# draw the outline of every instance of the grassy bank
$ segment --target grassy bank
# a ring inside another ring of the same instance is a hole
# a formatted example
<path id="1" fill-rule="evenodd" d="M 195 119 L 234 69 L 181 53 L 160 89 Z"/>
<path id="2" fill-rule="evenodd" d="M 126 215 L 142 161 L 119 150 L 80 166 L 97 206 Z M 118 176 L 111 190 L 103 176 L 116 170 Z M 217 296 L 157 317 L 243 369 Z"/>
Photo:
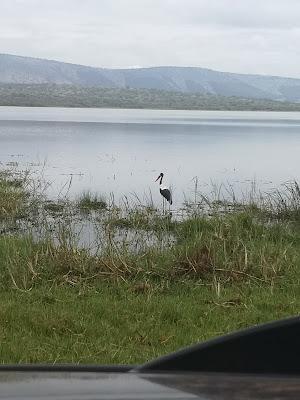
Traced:
<path id="1" fill-rule="evenodd" d="M 124 207 L 112 203 L 103 196 L 86 192 L 75 201 L 51 202 L 31 191 L 28 179 L 3 172 L 0 178 L 0 219 L 2 230 L 0 237 L 0 282 L 1 304 L 0 312 L 1 362 L 75 362 L 98 363 L 140 363 L 184 346 L 240 328 L 298 313 L 300 304 L 299 289 L 300 264 L 299 189 L 296 183 L 287 186 L 283 192 L 277 192 L 263 200 L 232 204 L 205 200 L 206 208 L 196 202 L 188 207 L 180 217 L 162 213 L 153 207 L 126 203 Z M 89 229 L 96 230 L 92 248 L 79 242 L 81 231 L 77 226 L 86 226 L 87 220 Z"/>
<path id="2" fill-rule="evenodd" d="M 36 362 L 113 363 L 141 363 L 189 344 L 204 340 L 236 329 L 298 313 L 300 305 L 299 286 L 295 283 L 279 285 L 274 288 L 243 284 L 232 285 L 224 288 L 218 296 L 211 287 L 198 285 L 193 282 L 170 283 L 165 285 L 152 285 L 146 291 L 138 290 L 137 285 L 121 283 L 115 284 L 104 283 L 83 289 L 78 287 L 50 285 L 46 283 L 27 292 L 7 290 L 1 293 L 0 330 L 1 343 L 0 356 L 2 363 Z"/>

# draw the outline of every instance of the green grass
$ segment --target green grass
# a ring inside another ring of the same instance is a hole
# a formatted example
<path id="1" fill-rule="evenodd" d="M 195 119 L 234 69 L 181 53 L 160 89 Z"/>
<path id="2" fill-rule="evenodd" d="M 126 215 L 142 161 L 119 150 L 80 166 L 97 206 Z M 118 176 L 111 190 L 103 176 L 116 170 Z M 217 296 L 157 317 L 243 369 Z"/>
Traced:
<path id="1" fill-rule="evenodd" d="M 184 218 L 176 220 L 153 209 L 127 204 L 124 209 L 114 206 L 100 205 L 102 196 L 86 195 L 78 202 L 65 201 L 62 215 L 55 201 L 51 203 L 26 192 L 24 184 L 17 183 L 9 176 L 0 176 L 0 200 L 5 219 L 19 220 L 20 210 L 28 212 L 33 223 L 43 228 L 43 234 L 39 239 L 27 229 L 19 230 L 13 235 L 0 234 L 0 359 L 2 363 L 36 362 L 113 363 L 137 364 L 141 363 L 184 346 L 255 324 L 300 313 L 300 227 L 298 219 L 298 205 L 300 193 L 296 186 L 259 204 L 239 204 L 224 213 L 224 203 L 213 202 L 208 214 L 192 209 Z M 78 208 L 90 210 L 103 210 L 95 220 L 88 216 L 101 233 L 97 243 L 97 252 L 91 253 L 88 248 L 80 248 L 75 240 L 67 239 L 77 235 L 71 228 Z M 56 226 L 64 222 L 64 217 L 71 220 L 63 226 L 61 239 L 54 233 L 47 211 Z M 139 248 L 132 248 L 132 235 L 127 241 L 121 238 L 129 233 L 138 234 Z M 36 209 L 46 210 L 46 216 L 32 213 L 33 204 Z M 173 239 L 168 242 L 163 242 L 168 235 Z"/>
<path id="2" fill-rule="evenodd" d="M 178 242 L 174 249 L 175 267 L 184 274 L 198 276 L 204 278 L 210 275 L 221 275 L 225 278 L 235 280 L 240 279 L 244 280 L 250 278 L 269 281 L 281 275 L 281 273 L 287 274 L 291 269 L 297 269 L 300 264 L 300 230 L 292 228 L 286 223 L 275 223 L 269 225 L 268 221 L 258 220 L 256 214 L 248 210 L 243 212 L 223 215 L 216 215 L 209 218 L 205 216 L 192 218 L 180 223 L 176 231 Z"/>
<path id="3" fill-rule="evenodd" d="M 55 287 L 45 284 L 28 292 L 6 291 L 1 293 L 0 324 L 0 336 L 1 340 L 0 357 L 2 363 L 38 363 L 42 362 L 57 363 L 62 362 L 116 364 L 138 364 L 188 345 L 214 337 L 238 329 L 299 313 L 300 307 L 299 285 L 286 285 L 273 288 L 254 285 L 231 285 L 217 294 L 212 287 L 197 285 L 193 282 L 183 282 L 176 284 L 150 286 L 146 292 L 137 291 L 136 286 L 124 283 L 104 284 L 93 287 L 73 287 L 67 286 Z"/>
<path id="4" fill-rule="evenodd" d="M 176 240 L 168 246 L 155 246 L 143 247 L 141 251 L 131 251 L 127 246 L 118 246 L 113 240 L 105 245 L 98 254 L 93 255 L 68 241 L 55 244 L 49 239 L 36 243 L 30 236 L 0 236 L 0 255 L 2 262 L 0 269 L 1 285 L 7 286 L 7 280 L 13 281 L 16 287 L 25 289 L 44 281 L 64 282 L 66 276 L 75 282 L 86 280 L 93 282 L 118 279 L 134 281 L 138 279 L 149 279 L 154 281 L 169 280 L 177 282 L 183 279 L 191 279 L 212 284 L 218 279 L 222 283 L 242 281 L 247 282 L 263 282 L 271 284 L 298 272 L 300 268 L 300 230 L 287 224 L 279 223 L 267 224 L 256 220 L 256 216 L 249 213 L 236 213 L 208 218 L 203 215 L 173 224 L 170 231 Z M 164 237 L 165 232 L 157 231 L 156 235 Z"/>
<path id="5" fill-rule="evenodd" d="M 175 226 L 168 214 L 164 215 L 159 214 L 156 209 L 144 207 L 136 206 L 129 206 L 125 211 L 119 210 L 121 213 L 116 210 L 116 212 L 112 213 L 107 220 L 107 225 L 108 223 L 110 227 L 114 227 L 126 229 L 131 229 L 153 231 L 172 231 Z"/>
<path id="6" fill-rule="evenodd" d="M 79 198 L 77 202 L 77 204 L 78 208 L 84 211 L 97 210 L 105 210 L 107 207 L 107 203 L 104 197 L 96 193 L 92 193 L 89 191 L 85 191 L 87 192 L 82 193 Z"/>
<path id="7" fill-rule="evenodd" d="M 44 208 L 45 210 L 50 212 L 51 213 L 62 213 L 64 210 L 66 206 L 67 205 L 63 202 L 57 202 L 49 201 L 44 203 Z"/>
<path id="8" fill-rule="evenodd" d="M 24 189 L 25 180 L 16 178 L 5 172 L 0 171 L 0 220 L 6 219 L 10 219 L 18 217 L 25 213 L 27 203 L 27 199 L 28 195 Z"/>

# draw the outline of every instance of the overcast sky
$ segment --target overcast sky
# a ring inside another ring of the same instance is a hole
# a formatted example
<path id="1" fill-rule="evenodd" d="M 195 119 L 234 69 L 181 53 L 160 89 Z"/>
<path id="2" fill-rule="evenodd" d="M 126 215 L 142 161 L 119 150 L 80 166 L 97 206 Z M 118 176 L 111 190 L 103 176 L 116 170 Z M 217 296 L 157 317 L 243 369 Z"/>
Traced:
<path id="1" fill-rule="evenodd" d="M 197 66 L 226 71 L 248 73 L 253 73 L 300 77 L 300 0 L 0 0 L 0 53 L 6 53 L 52 59 L 81 64 L 103 67 L 121 67 L 166 65 Z"/>

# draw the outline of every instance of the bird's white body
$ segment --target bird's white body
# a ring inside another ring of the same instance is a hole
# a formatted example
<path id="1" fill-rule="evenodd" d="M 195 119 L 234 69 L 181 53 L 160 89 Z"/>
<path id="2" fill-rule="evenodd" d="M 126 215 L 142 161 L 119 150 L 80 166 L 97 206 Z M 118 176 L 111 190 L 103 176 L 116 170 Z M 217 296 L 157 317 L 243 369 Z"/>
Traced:
<path id="1" fill-rule="evenodd" d="M 164 186 L 160 184 L 159 187 L 160 187 L 160 191 L 167 190 L 169 190 L 168 187 Z"/>

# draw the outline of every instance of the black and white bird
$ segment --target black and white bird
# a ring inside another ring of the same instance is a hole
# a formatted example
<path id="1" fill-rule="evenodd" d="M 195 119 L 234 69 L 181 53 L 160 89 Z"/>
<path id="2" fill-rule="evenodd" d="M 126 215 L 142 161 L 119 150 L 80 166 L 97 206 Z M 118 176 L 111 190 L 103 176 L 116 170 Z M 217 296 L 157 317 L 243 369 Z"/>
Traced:
<path id="1" fill-rule="evenodd" d="M 170 205 L 172 205 L 172 199 L 171 190 L 170 192 L 169 188 L 162 186 L 162 182 L 164 175 L 165 174 L 161 173 L 160 174 L 156 180 L 156 181 L 161 180 L 159 181 L 160 189 L 160 193 L 163 197 L 165 199 L 169 202 Z"/>

